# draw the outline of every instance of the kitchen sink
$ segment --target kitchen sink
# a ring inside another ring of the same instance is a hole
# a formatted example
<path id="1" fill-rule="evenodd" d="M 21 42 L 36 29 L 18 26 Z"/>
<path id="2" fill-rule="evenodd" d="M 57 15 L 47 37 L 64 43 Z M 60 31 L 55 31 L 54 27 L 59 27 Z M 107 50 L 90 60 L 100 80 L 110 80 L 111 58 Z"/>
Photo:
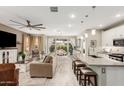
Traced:
<path id="1" fill-rule="evenodd" d="M 94 55 L 88 55 L 94 58 L 102 58 L 102 57 Z"/>

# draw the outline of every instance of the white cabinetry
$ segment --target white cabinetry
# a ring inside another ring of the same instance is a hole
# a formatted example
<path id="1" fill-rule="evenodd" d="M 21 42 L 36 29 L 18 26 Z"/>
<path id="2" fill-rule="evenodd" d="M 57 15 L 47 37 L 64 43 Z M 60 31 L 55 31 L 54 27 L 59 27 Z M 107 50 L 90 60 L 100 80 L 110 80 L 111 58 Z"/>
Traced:
<path id="1" fill-rule="evenodd" d="M 16 63 L 17 61 L 17 49 L 1 49 L 0 52 L 0 63 Z"/>

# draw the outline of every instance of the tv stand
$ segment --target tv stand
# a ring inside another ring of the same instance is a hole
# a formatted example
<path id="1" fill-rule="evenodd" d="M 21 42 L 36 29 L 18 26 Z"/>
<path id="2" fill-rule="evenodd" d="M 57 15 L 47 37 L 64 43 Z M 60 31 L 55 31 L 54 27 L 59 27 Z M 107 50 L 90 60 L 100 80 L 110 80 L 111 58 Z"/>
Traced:
<path id="1" fill-rule="evenodd" d="M 17 61 L 17 48 L 3 48 L 5 49 L 0 49 L 0 64 L 5 63 L 16 63 Z"/>
<path id="2" fill-rule="evenodd" d="M 5 47 L 0 47 L 0 49 L 5 49 Z"/>

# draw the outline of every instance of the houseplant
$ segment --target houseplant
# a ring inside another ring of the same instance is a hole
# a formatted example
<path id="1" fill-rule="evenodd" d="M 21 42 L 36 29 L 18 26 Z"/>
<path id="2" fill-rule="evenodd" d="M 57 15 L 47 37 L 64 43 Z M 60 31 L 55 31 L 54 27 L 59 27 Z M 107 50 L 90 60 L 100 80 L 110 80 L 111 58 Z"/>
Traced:
<path id="1" fill-rule="evenodd" d="M 21 51 L 21 52 L 18 53 L 18 61 L 22 63 L 26 62 L 25 61 L 26 54 L 25 53 Z"/>
<path id="2" fill-rule="evenodd" d="M 54 52 L 55 48 L 55 45 L 51 45 L 49 49 L 50 53 Z"/>
<path id="3" fill-rule="evenodd" d="M 73 55 L 73 47 L 71 43 L 69 43 L 69 49 L 70 55 Z"/>

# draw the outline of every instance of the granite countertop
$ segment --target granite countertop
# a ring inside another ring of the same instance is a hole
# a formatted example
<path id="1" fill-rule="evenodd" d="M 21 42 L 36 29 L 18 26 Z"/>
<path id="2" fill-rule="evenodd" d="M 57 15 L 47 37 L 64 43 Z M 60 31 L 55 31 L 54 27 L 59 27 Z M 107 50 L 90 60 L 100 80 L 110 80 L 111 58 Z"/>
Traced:
<path id="1" fill-rule="evenodd" d="M 103 58 L 105 57 L 98 58 L 94 58 L 90 56 L 80 56 L 80 59 L 85 63 L 90 66 L 120 66 L 124 67 L 124 62 L 117 61 L 109 58 Z"/>

